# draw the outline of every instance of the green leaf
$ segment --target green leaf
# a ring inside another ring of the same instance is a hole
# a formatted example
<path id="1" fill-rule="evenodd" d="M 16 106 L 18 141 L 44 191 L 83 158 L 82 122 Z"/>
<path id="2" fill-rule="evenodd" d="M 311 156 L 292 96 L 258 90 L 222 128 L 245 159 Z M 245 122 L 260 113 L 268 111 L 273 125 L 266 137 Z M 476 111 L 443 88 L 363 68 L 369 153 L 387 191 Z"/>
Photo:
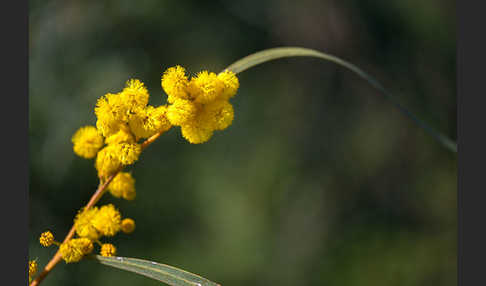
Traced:
<path id="1" fill-rule="evenodd" d="M 457 147 L 456 143 L 441 133 L 435 130 L 425 123 L 399 104 L 387 90 L 374 78 L 356 66 L 335 56 L 310 49 L 298 47 L 279 47 L 260 51 L 245 57 L 235 62 L 226 68 L 225 70 L 230 70 L 237 74 L 242 72 L 254 66 L 270 61 L 282 58 L 295 57 L 312 57 L 331 62 L 343 67 L 353 72 L 365 80 L 376 89 L 395 107 L 406 116 L 414 121 L 419 126 L 423 129 L 443 146 L 453 152 L 457 152 Z"/>
<path id="2" fill-rule="evenodd" d="M 133 258 L 121 257 L 104 257 L 99 255 L 89 256 L 102 264 L 139 274 L 165 283 L 172 286 L 220 286 L 220 285 L 195 274 L 179 269 L 175 267 L 151 261 Z"/>

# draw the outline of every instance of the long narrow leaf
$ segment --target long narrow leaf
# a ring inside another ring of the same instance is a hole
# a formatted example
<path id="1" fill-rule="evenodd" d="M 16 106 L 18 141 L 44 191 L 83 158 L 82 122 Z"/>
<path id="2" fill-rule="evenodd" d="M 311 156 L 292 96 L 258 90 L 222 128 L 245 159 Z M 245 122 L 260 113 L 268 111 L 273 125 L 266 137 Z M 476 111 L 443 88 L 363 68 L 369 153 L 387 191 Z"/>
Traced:
<path id="1" fill-rule="evenodd" d="M 175 267 L 151 261 L 133 258 L 121 257 L 104 257 L 99 255 L 91 256 L 93 258 L 98 262 L 105 265 L 139 274 L 165 283 L 172 286 L 220 286 L 220 285 L 198 275 L 179 269 Z"/>
<path id="2" fill-rule="evenodd" d="M 226 68 L 238 74 L 254 66 L 270 61 L 282 58 L 295 57 L 313 57 L 332 62 L 341 66 L 353 72 L 365 80 L 384 95 L 387 100 L 388 100 L 405 115 L 411 119 L 428 133 L 442 145 L 451 151 L 457 152 L 457 147 L 456 143 L 441 133 L 435 130 L 419 119 L 406 109 L 396 102 L 390 93 L 374 78 L 354 65 L 337 57 L 311 49 L 296 47 L 281 47 L 264 50 L 247 56 L 235 62 Z"/>

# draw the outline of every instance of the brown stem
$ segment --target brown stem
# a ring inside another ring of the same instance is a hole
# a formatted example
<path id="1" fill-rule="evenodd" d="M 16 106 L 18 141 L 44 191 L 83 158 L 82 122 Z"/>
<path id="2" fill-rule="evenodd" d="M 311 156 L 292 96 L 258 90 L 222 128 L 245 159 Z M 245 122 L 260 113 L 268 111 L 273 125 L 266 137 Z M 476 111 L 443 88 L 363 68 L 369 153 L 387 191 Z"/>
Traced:
<path id="1" fill-rule="evenodd" d="M 123 168 L 122 166 L 104 182 L 100 182 L 99 186 L 86 205 L 85 208 L 89 208 L 95 205 L 106 191 L 106 189 L 109 184 L 113 179 Z M 31 282 L 30 286 L 35 286 L 39 285 L 50 272 L 61 260 L 61 255 L 59 249 L 44 268 L 42 272 Z M 143 150 L 161 136 L 165 131 L 156 133 L 147 139 L 141 144 L 142 150 Z M 74 224 L 62 242 L 66 242 L 74 236 L 75 231 Z"/>

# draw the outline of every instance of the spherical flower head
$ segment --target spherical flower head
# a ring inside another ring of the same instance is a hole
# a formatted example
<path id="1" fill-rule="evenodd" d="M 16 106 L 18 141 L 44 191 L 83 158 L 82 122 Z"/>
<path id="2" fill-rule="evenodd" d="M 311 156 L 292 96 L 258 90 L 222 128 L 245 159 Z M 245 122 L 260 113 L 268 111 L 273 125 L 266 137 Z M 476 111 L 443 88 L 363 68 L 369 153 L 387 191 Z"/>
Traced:
<path id="1" fill-rule="evenodd" d="M 201 121 L 199 117 L 195 117 L 197 118 L 181 126 L 181 131 L 182 135 L 186 140 L 192 144 L 198 144 L 206 142 L 211 138 L 213 134 L 213 130 L 209 124 L 205 121 Z"/>
<path id="2" fill-rule="evenodd" d="M 226 100 L 218 100 L 208 104 L 204 106 L 204 108 L 201 113 L 200 120 L 206 122 L 210 125 L 213 130 L 223 130 L 230 126 L 234 118 L 234 113 L 233 106 Z"/>
<path id="3" fill-rule="evenodd" d="M 78 262 L 83 258 L 84 254 L 83 250 L 78 243 L 72 241 L 75 239 L 71 239 L 66 242 L 62 243 L 59 249 L 59 251 L 61 254 L 62 259 L 67 263 L 71 263 Z"/>
<path id="4" fill-rule="evenodd" d="M 166 116 L 167 108 L 166 106 L 160 106 L 156 108 L 149 105 L 132 116 L 129 121 L 129 125 L 131 130 L 135 135 L 137 139 L 142 138 L 147 138 L 153 135 L 158 132 L 164 132 L 170 129 L 171 125 Z"/>
<path id="5" fill-rule="evenodd" d="M 189 93 L 196 99 L 194 101 L 198 103 L 205 104 L 213 101 L 222 96 L 222 93 L 224 88 L 224 84 L 218 77 L 215 73 L 206 71 L 203 71 L 198 73 L 196 77 L 192 78 L 189 84 L 188 89 Z"/>
<path id="6" fill-rule="evenodd" d="M 129 143 L 135 143 L 135 138 L 131 132 L 130 131 L 129 127 L 125 124 L 121 124 L 118 131 L 105 139 L 105 143 L 108 144 Z"/>
<path id="7" fill-rule="evenodd" d="M 38 265 L 36 260 L 30 260 L 28 264 L 28 268 L 29 282 L 30 283 L 32 279 L 32 275 L 33 276 L 37 273 Z"/>
<path id="8" fill-rule="evenodd" d="M 108 204 L 101 207 L 96 215 L 92 220 L 92 224 L 98 231 L 100 233 L 105 236 L 114 236 L 121 228 L 121 215 L 119 211 L 112 204 Z"/>
<path id="9" fill-rule="evenodd" d="M 87 238 L 77 238 L 75 239 L 71 239 L 71 245 L 75 248 L 80 250 L 83 254 L 84 255 L 91 253 L 93 250 L 94 249 L 93 244 L 91 240 Z"/>
<path id="10" fill-rule="evenodd" d="M 168 102 L 173 103 L 177 99 L 190 99 L 189 95 L 186 90 L 189 82 L 187 77 L 185 73 L 185 69 L 178 65 L 177 66 L 168 68 L 163 74 L 161 79 L 161 83 L 162 87 L 168 96 Z"/>
<path id="11" fill-rule="evenodd" d="M 127 106 L 123 100 L 121 93 L 115 94 L 109 93 L 98 99 L 95 109 L 95 114 L 97 118 L 96 126 L 103 136 L 107 137 L 117 132 L 119 129 L 119 125 L 127 121 Z"/>
<path id="12" fill-rule="evenodd" d="M 54 238 L 53 234 L 49 231 L 46 231 L 42 233 L 39 239 L 40 244 L 45 247 L 48 247 L 53 244 L 54 240 Z"/>
<path id="13" fill-rule="evenodd" d="M 88 238 L 94 240 L 99 238 L 100 234 L 94 226 L 92 221 L 97 215 L 99 211 L 97 207 L 93 207 L 89 208 L 83 208 L 76 216 L 74 220 L 74 227 L 76 232 L 78 236 Z"/>
<path id="14" fill-rule="evenodd" d="M 103 138 L 96 128 L 97 127 L 91 126 L 85 126 L 78 129 L 73 136 L 71 140 L 73 144 L 73 149 L 74 153 L 81 157 L 88 159 L 94 158 L 99 150 L 103 145 Z"/>
<path id="15" fill-rule="evenodd" d="M 133 219 L 129 218 L 126 218 L 122 220 L 121 225 L 121 229 L 123 232 L 127 234 L 132 233 L 135 229 L 135 222 Z"/>
<path id="16" fill-rule="evenodd" d="M 121 164 L 118 155 L 118 150 L 117 146 L 121 144 L 110 144 L 99 151 L 96 158 L 95 163 L 95 167 L 98 172 L 98 176 L 101 178 L 106 179 L 120 168 Z M 125 144 L 127 143 L 122 143 Z"/>
<path id="17" fill-rule="evenodd" d="M 133 199 L 135 198 L 135 180 L 130 173 L 126 172 L 119 172 L 110 183 L 107 188 L 108 190 L 113 196 L 118 197 Z"/>
<path id="18" fill-rule="evenodd" d="M 121 93 L 121 97 L 126 108 L 125 112 L 127 112 L 128 117 L 133 111 L 139 108 L 144 108 L 148 104 L 149 98 L 149 94 L 147 89 L 141 81 L 137 79 L 131 79 L 126 82 L 126 86 Z"/>
<path id="19" fill-rule="evenodd" d="M 100 256 L 111 257 L 116 255 L 117 248 L 116 250 L 116 248 L 113 244 L 107 243 L 103 244 L 102 243 L 100 254 L 102 255 Z"/>
<path id="20" fill-rule="evenodd" d="M 239 87 L 239 81 L 234 72 L 227 70 L 224 71 L 218 74 L 218 78 L 222 81 L 224 85 L 224 89 L 222 95 L 223 99 L 228 99 L 234 96 L 236 93 Z"/>
<path id="21" fill-rule="evenodd" d="M 198 110 L 197 106 L 190 100 L 178 99 L 172 104 L 167 107 L 167 118 L 172 125 L 181 126 L 187 122 L 191 121 L 196 117 Z"/>
<path id="22" fill-rule="evenodd" d="M 113 153 L 120 163 L 124 165 L 128 165 L 132 164 L 137 161 L 142 150 L 140 144 L 134 143 L 133 144 L 127 143 L 122 143 L 118 144 L 110 145 L 113 149 Z"/>

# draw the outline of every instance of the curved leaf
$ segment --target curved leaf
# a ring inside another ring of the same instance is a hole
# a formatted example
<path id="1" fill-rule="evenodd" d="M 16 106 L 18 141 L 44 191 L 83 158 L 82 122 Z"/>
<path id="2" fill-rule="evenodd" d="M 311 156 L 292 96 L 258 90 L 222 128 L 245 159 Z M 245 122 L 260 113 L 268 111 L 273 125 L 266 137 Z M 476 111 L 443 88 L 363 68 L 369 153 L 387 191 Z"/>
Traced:
<path id="1" fill-rule="evenodd" d="M 151 261 L 133 258 L 121 257 L 105 257 L 98 255 L 90 256 L 100 263 L 106 265 L 116 268 L 136 273 L 165 283 L 172 286 L 220 286 L 220 285 L 198 275 L 179 269 L 175 267 Z"/>
<path id="2" fill-rule="evenodd" d="M 456 143 L 444 135 L 438 132 L 416 117 L 405 108 L 395 101 L 391 94 L 374 78 L 356 66 L 346 61 L 334 56 L 314 50 L 300 47 L 279 47 L 260 51 L 245 57 L 235 62 L 226 68 L 226 70 L 230 70 L 237 74 L 242 72 L 254 66 L 270 61 L 282 58 L 295 57 L 313 57 L 332 62 L 345 68 L 353 72 L 365 80 L 376 89 L 400 111 L 411 119 L 428 133 L 442 145 L 451 151 L 457 152 L 457 147 Z"/>

